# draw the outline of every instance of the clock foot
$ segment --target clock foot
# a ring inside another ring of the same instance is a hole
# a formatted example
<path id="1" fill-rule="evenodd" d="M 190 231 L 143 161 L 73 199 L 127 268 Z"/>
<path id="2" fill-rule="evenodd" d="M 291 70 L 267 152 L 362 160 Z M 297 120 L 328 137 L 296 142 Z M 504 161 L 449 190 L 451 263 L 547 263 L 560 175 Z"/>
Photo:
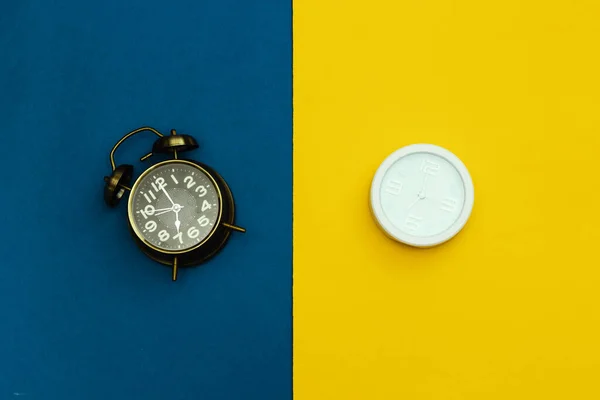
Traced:
<path id="1" fill-rule="evenodd" d="M 233 225 L 226 223 L 222 223 L 223 226 L 230 229 L 235 230 L 239 232 L 245 233 L 247 231 L 244 228 Z"/>
<path id="2" fill-rule="evenodd" d="M 173 263 L 172 276 L 172 280 L 175 281 L 177 280 L 177 273 L 178 265 L 178 261 L 177 257 L 175 257 Z"/>

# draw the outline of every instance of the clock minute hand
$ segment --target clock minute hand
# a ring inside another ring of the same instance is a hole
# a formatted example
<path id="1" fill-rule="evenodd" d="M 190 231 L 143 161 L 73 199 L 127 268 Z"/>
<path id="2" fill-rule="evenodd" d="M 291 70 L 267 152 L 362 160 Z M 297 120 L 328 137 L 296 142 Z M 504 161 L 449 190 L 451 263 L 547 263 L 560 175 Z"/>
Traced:
<path id="1" fill-rule="evenodd" d="M 425 193 L 426 185 L 428 180 L 429 174 L 425 174 L 421 190 L 417 195 L 417 199 L 408 207 L 408 210 L 410 210 L 420 201 L 425 199 L 426 197 L 426 191 Z"/>
<path id="2" fill-rule="evenodd" d="M 427 183 L 429 176 L 429 174 L 425 174 L 425 176 L 423 182 L 422 188 L 420 194 L 424 196 L 426 192 L 425 191 Z"/>
<path id="3" fill-rule="evenodd" d="M 175 204 L 169 195 L 165 188 L 165 186 L 161 185 L 161 188 L 162 190 L 165 194 L 173 206 L 175 205 Z"/>

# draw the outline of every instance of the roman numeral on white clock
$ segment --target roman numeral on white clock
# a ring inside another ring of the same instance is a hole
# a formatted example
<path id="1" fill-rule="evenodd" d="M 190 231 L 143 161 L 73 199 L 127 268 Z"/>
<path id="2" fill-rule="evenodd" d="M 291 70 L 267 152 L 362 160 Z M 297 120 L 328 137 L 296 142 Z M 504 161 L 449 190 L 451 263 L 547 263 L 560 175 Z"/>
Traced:
<path id="1" fill-rule="evenodd" d="M 426 174 L 433 176 L 437 175 L 437 174 L 440 169 L 440 165 L 430 160 L 424 160 L 422 163 L 421 167 L 421 171 Z"/>
<path id="2" fill-rule="evenodd" d="M 402 182 L 395 180 L 390 180 L 386 186 L 385 190 L 387 194 L 395 195 L 399 195 L 402 190 L 403 186 Z"/>
<path id="3" fill-rule="evenodd" d="M 445 211 L 446 212 L 451 213 L 455 212 L 457 208 L 458 202 L 457 200 L 450 197 L 447 197 L 441 201 L 441 210 Z"/>
<path id="4" fill-rule="evenodd" d="M 413 232 L 419 229 L 423 220 L 423 218 L 416 216 L 413 214 L 409 214 L 406 219 L 405 222 L 405 227 L 408 231 Z"/>

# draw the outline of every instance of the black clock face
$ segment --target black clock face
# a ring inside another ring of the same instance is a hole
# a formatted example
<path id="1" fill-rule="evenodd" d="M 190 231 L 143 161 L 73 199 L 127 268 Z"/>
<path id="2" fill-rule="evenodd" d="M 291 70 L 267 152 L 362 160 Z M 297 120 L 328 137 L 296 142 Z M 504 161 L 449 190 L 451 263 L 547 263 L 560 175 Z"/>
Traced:
<path id="1" fill-rule="evenodd" d="M 182 252 L 194 247 L 203 241 L 211 234 L 220 215 L 220 204 L 219 193 L 212 179 L 200 168 L 183 160 L 173 160 L 153 168 L 142 175 L 132 191 L 130 203 L 131 220 L 135 231 L 147 243 L 159 250 L 174 252 Z"/>

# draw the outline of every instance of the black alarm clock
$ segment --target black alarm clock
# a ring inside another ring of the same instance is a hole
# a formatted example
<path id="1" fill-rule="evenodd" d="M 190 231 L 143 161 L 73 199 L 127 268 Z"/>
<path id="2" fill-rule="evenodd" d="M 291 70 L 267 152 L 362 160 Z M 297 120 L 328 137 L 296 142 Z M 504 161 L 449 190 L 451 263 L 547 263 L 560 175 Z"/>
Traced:
<path id="1" fill-rule="evenodd" d="M 245 229 L 235 225 L 235 204 L 233 195 L 227 183 L 214 169 L 203 163 L 193 160 L 180 158 L 181 153 L 197 149 L 199 144 L 192 136 L 179 134 L 175 130 L 171 130 L 170 135 L 165 135 L 150 127 L 142 127 L 126 134 L 114 146 L 110 154 L 112 174 L 105 177 L 104 200 L 109 207 L 116 207 L 126 193 L 129 193 L 127 213 L 129 230 L 135 242 L 144 254 L 158 263 L 172 267 L 172 281 L 177 280 L 178 268 L 200 265 L 218 253 L 226 244 L 232 231 L 245 232 Z M 149 131 L 158 136 L 153 145 L 151 152 L 140 159 L 144 161 L 156 154 L 167 154 L 173 157 L 150 166 L 131 184 L 133 177 L 133 166 L 126 164 L 115 166 L 114 154 L 118 147 L 128 138 L 143 131 Z"/>

